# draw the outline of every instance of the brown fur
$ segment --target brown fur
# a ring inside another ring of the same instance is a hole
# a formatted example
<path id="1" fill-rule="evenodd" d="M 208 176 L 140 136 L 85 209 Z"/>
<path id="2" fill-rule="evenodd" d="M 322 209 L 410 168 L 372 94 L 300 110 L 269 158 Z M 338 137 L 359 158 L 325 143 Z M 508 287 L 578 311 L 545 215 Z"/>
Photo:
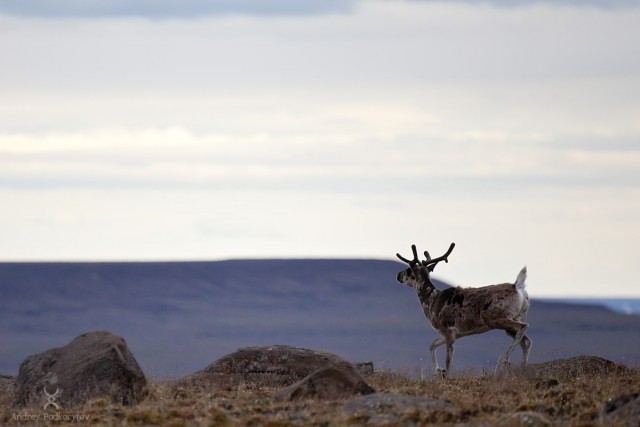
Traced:
<path id="1" fill-rule="evenodd" d="M 522 270 L 515 284 L 508 283 L 474 288 L 463 288 L 459 287 L 437 290 L 429 278 L 430 268 L 418 264 L 400 272 L 396 278 L 399 282 L 415 289 L 424 313 L 440 336 L 431 343 L 432 371 L 449 376 L 453 355 L 453 345 L 456 339 L 497 329 L 503 329 L 513 340 L 507 351 L 499 360 L 496 370 L 502 365 L 508 365 L 510 356 L 516 345 L 520 344 L 523 352 L 522 365 L 526 365 L 532 341 L 525 333 L 528 327 L 526 322 L 529 300 L 524 284 L 526 268 Z M 446 371 L 439 368 L 436 355 L 436 348 L 443 344 L 447 345 Z"/>

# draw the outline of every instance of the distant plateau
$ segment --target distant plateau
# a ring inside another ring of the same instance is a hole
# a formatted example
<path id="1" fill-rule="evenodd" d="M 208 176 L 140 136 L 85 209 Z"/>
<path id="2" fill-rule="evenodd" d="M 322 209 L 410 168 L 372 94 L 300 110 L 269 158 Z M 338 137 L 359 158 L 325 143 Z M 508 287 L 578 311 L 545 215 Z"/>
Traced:
<path id="1" fill-rule="evenodd" d="M 105 329 L 125 338 L 146 374 L 160 378 L 177 377 L 199 370 L 220 357 L 246 346 L 282 344 L 333 352 L 354 362 L 373 361 L 375 368 L 391 368 L 417 373 L 426 368 L 429 358 L 427 347 L 436 335 L 422 313 L 413 290 L 395 282 L 395 277 L 404 265 L 393 261 L 333 259 L 295 260 L 235 260 L 214 262 L 66 263 L 0 263 L 0 374 L 15 374 L 22 360 L 29 355 L 66 344 L 81 333 Z M 533 340 L 531 363 L 581 355 L 593 355 L 640 366 L 640 300 L 555 300 L 533 300 L 529 315 L 529 335 Z M 491 369 L 511 340 L 500 330 L 461 339 L 456 343 L 456 369 Z M 517 363 L 521 354 L 517 349 L 511 361 Z"/>

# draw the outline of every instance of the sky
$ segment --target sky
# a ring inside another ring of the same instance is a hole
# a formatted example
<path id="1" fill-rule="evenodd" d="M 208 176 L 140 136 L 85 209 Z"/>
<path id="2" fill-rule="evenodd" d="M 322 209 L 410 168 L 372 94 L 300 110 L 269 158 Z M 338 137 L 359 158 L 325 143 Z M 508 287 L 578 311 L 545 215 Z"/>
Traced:
<path id="1" fill-rule="evenodd" d="M 640 1 L 545 1 L 257 0 L 84 0 L 34 1 L 0 0 L 0 261 L 219 260 L 237 258 L 395 258 L 396 251 L 409 256 L 411 243 L 438 256 L 453 242 L 457 243 L 449 263 L 437 267 L 435 275 L 456 285 L 475 286 L 514 281 L 521 267 L 527 264 L 531 296 L 640 296 L 640 282 L 636 275 L 640 243 Z"/>

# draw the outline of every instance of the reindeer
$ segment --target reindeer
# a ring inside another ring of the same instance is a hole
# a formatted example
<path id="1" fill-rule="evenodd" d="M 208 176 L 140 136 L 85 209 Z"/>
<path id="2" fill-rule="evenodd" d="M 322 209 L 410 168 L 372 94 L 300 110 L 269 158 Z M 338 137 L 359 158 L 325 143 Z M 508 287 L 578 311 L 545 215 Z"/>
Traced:
<path id="1" fill-rule="evenodd" d="M 499 358 L 496 368 L 496 372 L 502 367 L 509 366 L 509 359 L 516 345 L 520 344 L 523 353 L 522 366 L 526 365 L 533 341 L 525 333 L 528 327 L 526 322 L 529 300 L 525 285 L 527 274 L 526 266 L 520 271 L 515 282 L 474 288 L 453 287 L 441 291 L 436 288 L 430 279 L 430 274 L 438 263 L 442 261 L 448 262 L 448 258 L 455 246 L 453 242 L 445 254 L 434 259 L 425 251 L 425 261 L 419 261 L 416 246 L 412 245 L 413 259 L 409 260 L 397 253 L 398 258 L 410 266 L 397 274 L 397 282 L 415 289 L 423 311 L 433 327 L 441 336 L 435 339 L 430 346 L 432 373 L 445 377 L 449 377 L 454 351 L 453 345 L 456 339 L 497 329 L 503 329 L 513 340 L 505 353 Z M 445 369 L 439 368 L 435 349 L 445 343 L 447 350 Z"/>

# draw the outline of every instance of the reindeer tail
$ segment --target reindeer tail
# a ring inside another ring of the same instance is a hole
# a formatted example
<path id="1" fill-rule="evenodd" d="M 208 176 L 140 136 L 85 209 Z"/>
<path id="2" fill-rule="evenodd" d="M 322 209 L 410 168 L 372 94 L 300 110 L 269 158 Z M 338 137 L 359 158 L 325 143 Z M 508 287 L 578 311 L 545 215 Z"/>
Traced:
<path id="1" fill-rule="evenodd" d="M 526 266 L 522 268 L 522 269 L 518 275 L 515 284 L 516 289 L 523 290 L 525 289 L 525 281 L 527 277 L 527 270 Z"/>

